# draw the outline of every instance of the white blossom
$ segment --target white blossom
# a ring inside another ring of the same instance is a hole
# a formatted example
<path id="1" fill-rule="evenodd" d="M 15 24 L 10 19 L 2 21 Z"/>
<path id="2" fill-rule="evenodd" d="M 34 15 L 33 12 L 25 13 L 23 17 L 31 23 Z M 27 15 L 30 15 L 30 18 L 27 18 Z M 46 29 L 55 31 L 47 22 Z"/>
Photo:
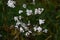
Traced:
<path id="1" fill-rule="evenodd" d="M 16 25 L 19 26 L 20 23 L 21 25 L 20 21 L 17 21 Z"/>
<path id="2" fill-rule="evenodd" d="M 38 32 L 41 32 L 42 30 L 43 29 L 39 26 L 37 29 Z"/>
<path id="3" fill-rule="evenodd" d="M 30 16 L 32 14 L 32 10 L 28 10 L 27 8 L 26 12 L 27 16 Z"/>
<path id="4" fill-rule="evenodd" d="M 38 14 L 38 9 L 35 9 L 35 14 Z"/>
<path id="5" fill-rule="evenodd" d="M 24 27 L 27 25 L 25 23 L 21 23 L 21 26 Z"/>
<path id="6" fill-rule="evenodd" d="M 19 14 L 21 14 L 23 11 L 24 10 L 19 10 Z"/>
<path id="7" fill-rule="evenodd" d="M 22 16 L 19 16 L 20 21 L 22 18 Z"/>
<path id="8" fill-rule="evenodd" d="M 35 30 L 33 31 L 37 31 L 37 24 L 36 26 L 34 25 L 36 27 L 32 28 Z"/>
<path id="9" fill-rule="evenodd" d="M 23 8 L 26 8 L 26 4 L 23 4 Z"/>
<path id="10" fill-rule="evenodd" d="M 38 8 L 38 13 L 41 14 L 44 10 L 44 8 Z"/>
<path id="11" fill-rule="evenodd" d="M 25 31 L 29 30 L 28 27 L 24 27 Z"/>
<path id="12" fill-rule="evenodd" d="M 15 21 L 18 21 L 18 17 L 16 15 L 14 18 Z"/>
<path id="13" fill-rule="evenodd" d="M 12 8 L 16 7 L 15 6 L 14 4 L 16 4 L 16 2 L 12 0 L 8 0 L 8 1 L 7 5 Z"/>
<path id="14" fill-rule="evenodd" d="M 28 36 L 27 37 L 31 34 L 29 33 L 32 33 L 30 30 L 24 34 L 26 35 L 24 36 Z"/>
<path id="15" fill-rule="evenodd" d="M 28 30 L 28 28 L 26 24 L 25 23 L 21 23 L 21 26 L 26 30 Z"/>
<path id="16" fill-rule="evenodd" d="M 35 10 L 35 14 L 41 14 L 43 12 L 44 8 L 37 8 L 39 9 L 36 8 Z"/>
<path id="17" fill-rule="evenodd" d="M 26 36 L 28 37 L 30 34 L 29 32 L 26 32 L 25 35 Z"/>
<path id="18" fill-rule="evenodd" d="M 20 32 L 24 32 L 23 28 L 21 26 L 20 28 Z"/>
<path id="19" fill-rule="evenodd" d="M 45 23 L 43 22 L 46 20 L 39 19 L 39 23 L 40 25 Z"/>
<path id="20" fill-rule="evenodd" d="M 37 27 L 32 28 L 35 30 L 33 31 L 37 31 Z"/>
<path id="21" fill-rule="evenodd" d="M 41 8 L 38 8 L 38 14 L 41 14 L 42 12 Z"/>
<path id="22" fill-rule="evenodd" d="M 29 30 L 28 32 L 31 33 L 33 32 Z"/>
<path id="23" fill-rule="evenodd" d="M 44 29 L 43 32 L 47 33 L 49 31 L 46 29 Z"/>

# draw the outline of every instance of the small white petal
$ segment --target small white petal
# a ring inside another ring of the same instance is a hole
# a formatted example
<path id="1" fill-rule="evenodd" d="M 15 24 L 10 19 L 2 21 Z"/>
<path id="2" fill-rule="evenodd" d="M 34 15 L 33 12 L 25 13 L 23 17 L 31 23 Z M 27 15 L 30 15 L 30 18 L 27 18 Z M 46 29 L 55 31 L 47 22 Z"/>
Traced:
<path id="1" fill-rule="evenodd" d="M 38 14 L 38 9 L 35 9 L 35 14 Z"/>
<path id="2" fill-rule="evenodd" d="M 16 24 L 18 27 L 19 25 L 20 24 L 21 24 L 18 20 Z"/>
<path id="3" fill-rule="evenodd" d="M 20 14 L 24 11 L 21 10 L 19 10 L 19 14 Z"/>
<path id="4" fill-rule="evenodd" d="M 30 33 L 32 33 L 32 31 L 27 31 Z"/>
<path id="5" fill-rule="evenodd" d="M 30 10 L 30 13 L 32 13 L 32 10 Z"/>
<path id="6" fill-rule="evenodd" d="M 27 25 L 25 23 L 21 23 L 21 26 L 24 27 Z"/>
<path id="7" fill-rule="evenodd" d="M 14 20 L 17 21 L 18 21 L 18 17 L 14 17 Z"/>
<path id="8" fill-rule="evenodd" d="M 33 28 L 35 32 L 36 30 L 37 32 L 37 27 L 36 26 Z"/>
<path id="9" fill-rule="evenodd" d="M 41 26 L 40 28 L 39 26 L 37 29 L 38 32 L 41 32 L 42 30 Z"/>
<path id="10" fill-rule="evenodd" d="M 23 8 L 26 8 L 26 4 L 23 4 Z"/>
<path id="11" fill-rule="evenodd" d="M 20 21 L 22 18 L 22 16 L 19 16 Z"/>
<path id="12" fill-rule="evenodd" d="M 42 9 L 43 12 L 44 10 L 44 8 L 40 8 Z"/>
<path id="13" fill-rule="evenodd" d="M 39 23 L 40 25 L 45 23 L 43 22 L 46 20 L 39 19 Z"/>
<path id="14" fill-rule="evenodd" d="M 43 32 L 47 33 L 49 31 L 46 29 L 44 29 Z"/>
<path id="15" fill-rule="evenodd" d="M 25 23 L 21 23 L 21 26 L 26 30 L 28 30 L 28 28 L 26 24 Z"/>
<path id="16" fill-rule="evenodd" d="M 30 34 L 31 33 L 27 32 L 26 31 L 25 36 L 29 36 Z"/>

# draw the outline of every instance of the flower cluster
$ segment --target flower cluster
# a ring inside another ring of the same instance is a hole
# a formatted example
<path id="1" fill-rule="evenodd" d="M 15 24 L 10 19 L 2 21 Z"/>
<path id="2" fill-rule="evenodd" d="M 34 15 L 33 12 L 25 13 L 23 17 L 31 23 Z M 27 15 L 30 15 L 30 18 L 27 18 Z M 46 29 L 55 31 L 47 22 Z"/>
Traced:
<path id="1" fill-rule="evenodd" d="M 34 14 L 35 12 L 35 16 L 37 14 L 41 14 L 44 10 L 44 8 L 37 8 L 39 9 L 35 9 Z M 28 17 L 29 16 L 33 14 L 33 11 L 28 9 L 26 9 L 26 13 Z M 23 10 L 19 10 L 19 14 L 23 13 Z"/>
<path id="2" fill-rule="evenodd" d="M 38 28 L 37 26 L 33 28 L 35 32 L 36 31 L 41 32 L 42 30 L 43 29 L 39 26 Z"/>
<path id="3" fill-rule="evenodd" d="M 25 36 L 28 36 L 33 32 L 29 31 L 25 33 Z"/>
<path id="4" fill-rule="evenodd" d="M 47 33 L 49 31 L 46 29 L 42 30 L 43 28 L 41 26 L 35 25 L 32 26 L 33 32 L 30 28 L 29 30 L 29 27 L 27 27 L 31 25 L 31 21 L 29 20 L 28 19 L 28 23 L 23 23 L 25 22 L 21 21 L 22 17 L 23 19 L 24 17 L 20 15 L 21 16 L 15 16 L 14 19 L 16 21 L 15 28 L 19 28 L 20 29 L 20 33 L 25 33 L 25 36 L 28 36 L 34 32 L 42 32 Z M 44 8 L 35 8 L 34 11 L 35 16 L 37 14 L 41 15 L 41 14 L 44 10 Z M 7 4 L 9 7 L 14 8 L 16 6 L 13 4 L 16 4 L 16 2 L 12 0 L 9 0 Z M 29 16 L 33 15 L 33 11 L 30 9 L 26 9 L 26 15 Z M 45 20 L 39 19 L 39 25 L 41 25 L 45 23 Z M 20 14 L 24 12 L 23 10 L 19 10 L 18 13 Z M 25 8 L 28 6 L 25 4 L 23 4 L 22 7 Z M 33 4 L 35 4 L 35 0 L 33 0 Z"/>
<path id="5" fill-rule="evenodd" d="M 41 14 L 44 10 L 44 8 L 37 8 L 39 9 L 36 8 L 35 10 L 35 14 Z"/>
<path id="6" fill-rule="evenodd" d="M 8 0 L 8 1 L 7 5 L 12 8 L 16 7 L 15 6 L 14 4 L 16 4 L 16 2 L 12 0 Z"/>
<path id="7" fill-rule="evenodd" d="M 16 27 L 17 29 L 19 25 L 20 27 L 20 33 L 25 33 L 25 36 L 28 36 L 32 33 L 34 33 L 27 27 L 32 24 L 30 23 L 31 21 L 29 19 L 27 24 L 21 21 L 19 21 L 23 18 L 20 14 L 20 16 L 15 16 L 14 19 L 16 22 L 15 28 Z M 34 32 L 42 32 L 47 33 L 49 31 L 46 29 L 43 30 L 43 28 L 37 25 L 33 25 L 33 27 L 32 27 Z M 39 19 L 39 23 L 40 25 L 45 23 L 45 20 Z M 30 15 L 31 15 L 31 14 L 30 13 Z"/>

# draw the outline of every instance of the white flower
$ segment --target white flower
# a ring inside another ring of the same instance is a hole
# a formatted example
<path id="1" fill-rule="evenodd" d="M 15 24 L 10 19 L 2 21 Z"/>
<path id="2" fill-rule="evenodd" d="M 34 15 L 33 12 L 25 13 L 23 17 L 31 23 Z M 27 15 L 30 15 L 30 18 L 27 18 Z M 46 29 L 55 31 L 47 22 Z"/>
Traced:
<path id="1" fill-rule="evenodd" d="M 45 23 L 43 22 L 46 20 L 39 19 L 39 23 L 40 25 Z"/>
<path id="2" fill-rule="evenodd" d="M 49 31 L 46 29 L 44 29 L 43 32 L 47 33 Z"/>
<path id="3" fill-rule="evenodd" d="M 19 16 L 20 21 L 22 18 L 22 16 Z"/>
<path id="4" fill-rule="evenodd" d="M 35 30 L 33 31 L 37 31 L 37 24 L 36 26 L 34 25 L 36 27 L 32 28 Z"/>
<path id="5" fill-rule="evenodd" d="M 26 24 L 25 23 L 21 23 L 21 26 L 26 30 L 28 30 L 28 28 Z"/>
<path id="6" fill-rule="evenodd" d="M 38 14 L 38 9 L 35 9 L 35 14 Z"/>
<path id="7" fill-rule="evenodd" d="M 27 8 L 26 12 L 27 16 L 30 16 L 32 14 L 32 10 L 28 10 Z"/>
<path id="8" fill-rule="evenodd" d="M 38 32 L 41 32 L 42 30 L 43 29 L 39 26 L 37 29 Z"/>
<path id="9" fill-rule="evenodd" d="M 25 23 L 21 23 L 21 26 L 24 27 L 27 25 Z"/>
<path id="10" fill-rule="evenodd" d="M 25 33 L 25 36 L 29 36 L 31 32 L 32 33 L 33 32 L 29 31 Z"/>
<path id="11" fill-rule="evenodd" d="M 23 8 L 26 8 L 26 4 L 23 4 Z"/>
<path id="12" fill-rule="evenodd" d="M 29 31 L 27 32 L 31 33 L 33 32 Z"/>
<path id="13" fill-rule="evenodd" d="M 42 29 L 39 25 L 39 27 L 36 26 L 33 28 L 35 32 L 36 31 L 41 32 L 42 30 Z"/>
<path id="14" fill-rule="evenodd" d="M 41 14 L 43 12 L 44 8 L 38 8 L 38 13 Z"/>
<path id="15" fill-rule="evenodd" d="M 16 2 L 12 0 L 8 0 L 8 1 L 7 5 L 12 8 L 16 7 L 15 6 L 14 4 L 16 4 Z"/>
<path id="16" fill-rule="evenodd" d="M 28 27 L 24 27 L 25 31 L 29 30 Z"/>
<path id="17" fill-rule="evenodd" d="M 19 10 L 19 14 L 20 14 L 24 11 L 21 10 Z"/>
<path id="18" fill-rule="evenodd" d="M 44 11 L 44 8 L 41 8 L 42 12 Z"/>
<path id="19" fill-rule="evenodd" d="M 27 32 L 26 31 L 25 36 L 29 36 L 30 34 L 31 33 Z"/>
<path id="20" fill-rule="evenodd" d="M 20 28 L 20 32 L 24 32 L 23 28 L 21 26 Z"/>
<path id="21" fill-rule="evenodd" d="M 37 8 L 39 9 L 36 8 L 35 10 L 35 14 L 41 14 L 43 12 L 44 8 Z"/>
<path id="22" fill-rule="evenodd" d="M 29 20 L 27 25 L 29 26 L 30 24 L 30 20 Z"/>
<path id="23" fill-rule="evenodd" d="M 41 14 L 42 12 L 41 8 L 38 8 L 38 14 Z"/>
<path id="24" fill-rule="evenodd" d="M 15 21 L 18 21 L 18 17 L 16 15 L 14 18 Z"/>
<path id="25" fill-rule="evenodd" d="M 20 21 L 17 21 L 16 25 L 19 26 L 20 23 L 21 25 Z"/>
<path id="26" fill-rule="evenodd" d="M 37 27 L 32 28 L 35 30 L 33 31 L 37 31 Z"/>

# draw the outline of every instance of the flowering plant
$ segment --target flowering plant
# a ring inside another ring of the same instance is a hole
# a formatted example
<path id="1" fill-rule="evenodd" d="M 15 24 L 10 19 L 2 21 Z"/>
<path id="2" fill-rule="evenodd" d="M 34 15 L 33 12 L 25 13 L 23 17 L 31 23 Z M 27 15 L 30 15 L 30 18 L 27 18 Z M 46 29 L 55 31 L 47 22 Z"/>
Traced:
<path id="1" fill-rule="evenodd" d="M 59 35 L 58 32 L 59 34 L 58 30 L 60 29 L 56 26 L 59 26 L 59 20 L 58 20 L 60 16 L 59 17 L 60 10 L 59 12 L 60 9 L 57 9 L 55 4 L 53 3 L 57 3 L 58 4 L 56 1 L 52 2 L 53 1 L 43 0 L 2 0 L 0 1 L 1 11 L 0 9 L 1 15 L 0 14 L 1 18 L 0 22 L 1 20 L 0 24 L 1 28 L 0 26 L 1 33 L 0 31 L 0 38 L 3 40 L 41 40 L 39 39 L 44 40 L 59 40 L 57 39 L 58 37 L 57 36 Z"/>

